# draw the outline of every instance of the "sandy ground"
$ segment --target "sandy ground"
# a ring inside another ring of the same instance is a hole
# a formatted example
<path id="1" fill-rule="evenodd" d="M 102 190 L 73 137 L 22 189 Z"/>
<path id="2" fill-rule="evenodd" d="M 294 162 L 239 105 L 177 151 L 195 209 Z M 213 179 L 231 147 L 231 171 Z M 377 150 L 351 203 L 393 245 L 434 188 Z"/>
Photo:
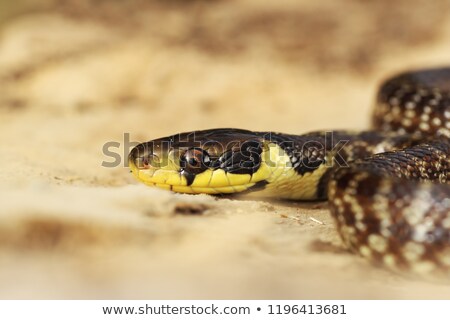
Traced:
<path id="1" fill-rule="evenodd" d="M 183 195 L 152 189 L 135 182 L 122 159 L 129 150 L 128 139 L 140 142 L 182 131 L 218 127 L 235 127 L 296 133 L 325 128 L 367 129 L 376 86 L 388 75 L 403 69 L 450 64 L 450 3 L 446 1 L 415 1 L 413 6 L 407 1 L 300 1 L 282 0 L 265 4 L 257 0 L 211 1 L 152 1 L 96 2 L 74 1 L 48 1 L 27 11 L 9 16 L 0 27 L 0 298 L 24 298 L 245 299 L 450 298 L 449 282 L 418 279 L 374 267 L 342 247 L 325 203 L 270 202 Z M 105 144 L 112 143 L 121 161 L 112 167 L 113 158 L 104 153 Z"/>

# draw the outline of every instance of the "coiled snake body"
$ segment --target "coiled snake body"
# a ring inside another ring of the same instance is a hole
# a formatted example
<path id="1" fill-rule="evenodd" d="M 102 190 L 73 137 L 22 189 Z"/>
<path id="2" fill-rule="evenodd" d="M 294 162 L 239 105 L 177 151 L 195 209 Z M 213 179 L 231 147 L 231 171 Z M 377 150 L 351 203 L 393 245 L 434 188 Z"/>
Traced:
<path id="1" fill-rule="evenodd" d="M 258 132 L 236 129 L 216 129 L 183 133 L 139 144 L 130 152 L 129 163 L 131 170 L 137 179 L 147 184 L 178 192 L 218 194 L 231 193 L 249 193 L 264 197 L 300 200 L 328 199 L 340 236 L 348 247 L 373 261 L 395 268 L 410 268 L 417 271 L 450 270 L 450 67 L 404 73 L 386 81 L 379 90 L 373 121 L 374 130 L 362 132 L 333 131 L 294 135 L 269 132 Z"/>

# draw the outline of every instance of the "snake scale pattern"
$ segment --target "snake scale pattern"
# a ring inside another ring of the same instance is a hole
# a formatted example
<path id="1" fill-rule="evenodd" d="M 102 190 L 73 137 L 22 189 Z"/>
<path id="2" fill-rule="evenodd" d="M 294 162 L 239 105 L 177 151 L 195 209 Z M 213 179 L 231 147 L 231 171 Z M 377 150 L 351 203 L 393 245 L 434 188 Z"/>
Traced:
<path id="1" fill-rule="evenodd" d="M 450 265 L 450 67 L 407 72 L 391 78 L 383 83 L 378 93 L 371 131 L 358 132 L 342 131 L 314 132 L 302 135 L 294 135 L 271 132 L 258 132 L 229 128 L 187 132 L 139 144 L 129 154 L 129 166 L 135 177 L 146 184 L 177 192 L 218 194 L 243 193 L 256 196 L 296 200 L 315 200 L 327 198 L 341 238 L 347 247 L 376 263 L 396 269 L 409 269 L 414 271 L 430 273 L 436 270 L 449 272 Z"/>

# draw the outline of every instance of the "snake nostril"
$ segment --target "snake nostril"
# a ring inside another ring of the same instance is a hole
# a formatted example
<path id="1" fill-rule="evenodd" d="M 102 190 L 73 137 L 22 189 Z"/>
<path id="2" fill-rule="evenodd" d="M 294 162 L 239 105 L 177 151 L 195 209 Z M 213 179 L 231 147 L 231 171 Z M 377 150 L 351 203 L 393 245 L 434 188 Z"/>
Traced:
<path id="1" fill-rule="evenodd" d="M 149 165 L 149 161 L 148 157 L 143 157 L 142 160 L 142 164 L 144 167 L 148 167 Z"/>

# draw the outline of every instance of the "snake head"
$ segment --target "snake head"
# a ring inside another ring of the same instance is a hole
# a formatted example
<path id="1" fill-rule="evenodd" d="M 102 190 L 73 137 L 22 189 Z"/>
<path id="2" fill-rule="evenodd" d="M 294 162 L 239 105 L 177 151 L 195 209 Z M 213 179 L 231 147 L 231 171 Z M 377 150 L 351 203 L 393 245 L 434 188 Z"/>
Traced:
<path id="1" fill-rule="evenodd" d="M 240 192 L 248 189 L 269 176 L 267 168 L 262 168 L 262 156 L 265 145 L 264 138 L 252 132 L 245 130 L 226 128 L 182 133 L 141 143 L 131 150 L 129 157 L 129 165 L 132 172 L 138 180 L 149 185 L 184 193 L 207 193 L 211 194 Z"/>

